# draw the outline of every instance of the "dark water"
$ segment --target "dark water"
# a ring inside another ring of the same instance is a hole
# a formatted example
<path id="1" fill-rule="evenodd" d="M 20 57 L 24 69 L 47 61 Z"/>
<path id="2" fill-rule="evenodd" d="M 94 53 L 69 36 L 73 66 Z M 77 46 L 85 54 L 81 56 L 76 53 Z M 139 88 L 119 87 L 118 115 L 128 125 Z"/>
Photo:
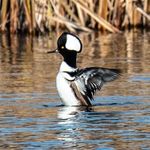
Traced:
<path id="1" fill-rule="evenodd" d="M 93 102 L 93 107 L 88 109 L 77 107 L 64 107 L 60 101 L 55 85 L 55 77 L 62 59 L 58 54 L 46 54 L 46 50 L 55 48 L 56 44 L 56 38 L 60 35 L 53 32 L 50 36 L 35 38 L 28 36 L 0 35 L 0 149 L 16 150 L 25 149 L 23 150 L 33 149 L 40 150 L 59 149 L 77 150 L 81 149 L 100 150 L 150 150 L 150 32 L 132 31 L 121 34 L 103 34 L 95 33 L 89 34 L 81 33 L 79 35 L 83 43 L 84 50 L 79 57 L 78 62 L 79 67 L 93 66 L 97 66 L 115 68 L 120 68 L 122 71 L 122 75 L 119 79 L 104 86 L 101 91 L 97 93 Z"/>

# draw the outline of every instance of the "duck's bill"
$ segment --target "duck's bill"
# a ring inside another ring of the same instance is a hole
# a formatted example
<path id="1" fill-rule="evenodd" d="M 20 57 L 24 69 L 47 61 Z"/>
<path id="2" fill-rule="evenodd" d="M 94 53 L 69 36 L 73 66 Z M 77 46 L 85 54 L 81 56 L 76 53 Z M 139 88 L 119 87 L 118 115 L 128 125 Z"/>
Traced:
<path id="1" fill-rule="evenodd" d="M 57 53 L 58 51 L 58 49 L 54 49 L 56 50 L 49 51 L 46 53 Z"/>

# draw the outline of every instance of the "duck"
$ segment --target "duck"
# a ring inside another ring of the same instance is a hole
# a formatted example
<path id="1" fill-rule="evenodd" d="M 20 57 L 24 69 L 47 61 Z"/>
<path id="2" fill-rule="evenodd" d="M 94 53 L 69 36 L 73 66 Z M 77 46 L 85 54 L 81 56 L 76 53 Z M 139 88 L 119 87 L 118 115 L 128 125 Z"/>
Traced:
<path id="1" fill-rule="evenodd" d="M 49 53 L 58 53 L 62 55 L 63 59 L 60 66 L 58 73 L 56 77 L 56 85 L 58 93 L 62 101 L 65 106 L 92 106 L 92 102 L 94 99 L 94 94 L 95 94 L 97 90 L 101 90 L 102 86 L 106 83 L 114 80 L 117 79 L 120 74 L 120 69 L 114 69 L 98 67 L 92 67 L 78 68 L 77 65 L 77 56 L 82 50 L 82 43 L 78 36 L 72 33 L 67 32 L 63 32 L 60 36 L 57 41 L 57 48 L 54 50 L 46 52 Z"/>

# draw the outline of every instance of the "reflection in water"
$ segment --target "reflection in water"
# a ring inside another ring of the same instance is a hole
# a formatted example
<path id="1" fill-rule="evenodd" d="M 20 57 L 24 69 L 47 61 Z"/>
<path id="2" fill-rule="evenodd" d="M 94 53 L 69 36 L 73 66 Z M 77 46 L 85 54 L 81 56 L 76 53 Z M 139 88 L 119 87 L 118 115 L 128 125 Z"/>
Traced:
<path id="1" fill-rule="evenodd" d="M 147 147 L 149 146 L 147 137 L 149 137 L 148 134 L 149 129 L 146 129 L 146 133 L 142 131 L 144 127 L 148 127 L 144 125 L 144 121 L 142 127 L 136 120 L 141 116 L 139 115 L 144 115 L 142 112 L 133 112 L 131 108 L 126 108 L 122 109 L 123 106 L 118 108 L 115 106 L 110 107 L 106 106 L 100 106 L 102 107 L 97 107 L 95 108 L 100 110 L 91 111 L 87 111 L 79 108 L 61 108 L 59 112 L 61 116 L 58 123 L 59 127 L 62 130 L 57 134 L 57 138 L 62 141 L 64 141 L 64 146 L 62 147 L 67 148 L 76 147 L 80 148 L 80 146 L 84 147 L 86 149 L 90 149 L 90 148 L 94 149 L 100 147 L 112 147 L 118 149 L 138 149 L 145 143 Z M 66 114 L 67 112 L 67 118 L 63 118 Z M 69 110 L 70 111 L 69 115 L 68 117 L 68 115 Z M 72 109 L 72 114 L 71 112 Z M 133 114 L 134 113 L 134 117 Z"/>
<path id="2" fill-rule="evenodd" d="M 68 144 L 64 144 L 64 148 L 69 148 L 74 147 L 78 145 L 79 139 L 80 139 L 84 138 L 82 136 L 82 132 L 80 132 L 79 128 L 81 128 L 80 126 L 81 124 L 79 120 L 79 116 L 83 115 L 82 114 L 81 110 L 84 111 L 87 109 L 83 107 L 62 107 L 58 112 L 58 116 L 59 120 L 58 124 L 61 129 L 63 129 L 64 130 L 57 135 L 58 140 L 65 141 L 63 142 Z"/>
<path id="3" fill-rule="evenodd" d="M 63 107 L 58 113 L 58 118 L 62 119 L 69 119 L 75 117 L 79 112 L 79 108 L 77 107 Z M 68 121 L 69 120 L 67 120 L 67 121 Z M 67 123 L 68 125 L 68 122 Z"/>
<path id="4" fill-rule="evenodd" d="M 79 115 L 80 115 L 81 111 L 84 112 L 89 112 L 93 111 L 93 108 L 91 107 L 85 107 L 87 106 L 83 107 L 85 106 L 77 107 L 72 106 L 72 107 L 65 106 L 61 108 L 58 112 L 58 118 L 61 119 L 67 119 L 74 118 Z"/>
<path id="5" fill-rule="evenodd" d="M 150 145 L 149 137 L 150 127 L 149 129 L 150 117 L 149 113 L 150 109 L 149 95 L 150 87 L 150 78 L 149 74 L 150 70 L 150 36 L 149 32 L 131 31 L 127 32 L 120 34 L 105 34 L 97 33 L 87 34 L 80 33 L 79 35 L 83 43 L 84 50 L 79 56 L 78 63 L 79 67 L 96 66 L 115 68 L 120 68 L 123 72 L 121 78 L 104 86 L 102 90 L 96 94 L 93 108 L 88 109 L 81 107 L 66 107 L 62 106 L 55 86 L 55 77 L 59 67 L 62 58 L 58 55 L 49 55 L 45 53 L 47 50 L 55 48 L 58 34 L 52 33 L 50 38 L 46 36 L 36 38 L 31 36 L 13 35 L 9 36 L 5 34 L 0 34 L 0 149 L 105 149 L 149 149 Z"/>

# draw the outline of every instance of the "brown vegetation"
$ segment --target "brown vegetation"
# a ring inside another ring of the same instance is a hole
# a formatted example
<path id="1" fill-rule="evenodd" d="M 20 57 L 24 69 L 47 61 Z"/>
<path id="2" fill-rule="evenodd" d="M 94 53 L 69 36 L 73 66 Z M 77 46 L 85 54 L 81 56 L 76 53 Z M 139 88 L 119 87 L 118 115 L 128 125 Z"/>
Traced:
<path id="1" fill-rule="evenodd" d="M 7 30 L 13 33 L 18 31 L 25 32 L 33 33 L 38 32 L 44 32 L 54 30 L 61 28 L 66 28 L 73 32 L 77 30 L 87 31 L 96 30 L 106 30 L 110 32 L 120 32 L 121 29 L 130 27 L 145 26 L 150 26 L 150 0 L 84 0 L 86 1 L 80 0 L 18 0 L 20 1 L 14 0 L 0 0 L 0 31 L 5 31 Z"/>

